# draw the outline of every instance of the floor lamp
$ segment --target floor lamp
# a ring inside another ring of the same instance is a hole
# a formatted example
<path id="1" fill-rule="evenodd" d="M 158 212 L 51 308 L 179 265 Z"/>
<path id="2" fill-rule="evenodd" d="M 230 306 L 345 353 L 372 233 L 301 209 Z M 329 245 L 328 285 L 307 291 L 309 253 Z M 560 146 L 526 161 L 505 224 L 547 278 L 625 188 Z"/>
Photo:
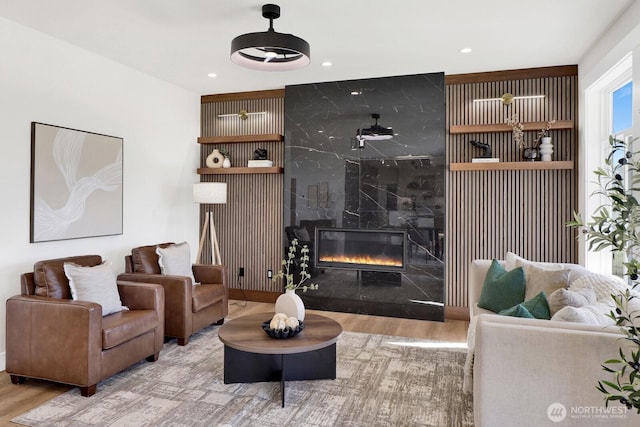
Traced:
<path id="1" fill-rule="evenodd" d="M 193 184 L 193 194 L 194 202 L 201 204 L 226 204 L 227 194 L 227 184 L 214 182 L 202 182 Z M 198 262 L 201 262 L 202 251 L 207 232 L 209 230 L 211 246 L 211 264 L 216 265 L 222 264 L 213 217 L 210 209 L 205 212 L 205 218 L 200 239 L 197 257 Z"/>

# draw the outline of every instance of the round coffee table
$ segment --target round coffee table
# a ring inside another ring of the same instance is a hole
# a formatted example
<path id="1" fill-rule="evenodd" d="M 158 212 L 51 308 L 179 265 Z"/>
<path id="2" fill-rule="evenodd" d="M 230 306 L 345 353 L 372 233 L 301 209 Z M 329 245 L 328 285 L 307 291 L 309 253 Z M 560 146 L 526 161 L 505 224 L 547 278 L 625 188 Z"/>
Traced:
<path id="1" fill-rule="evenodd" d="M 218 334 L 219 338 L 224 344 L 224 384 L 275 381 L 280 381 L 281 385 L 282 407 L 285 403 L 285 381 L 325 379 L 336 379 L 336 342 L 342 331 L 341 325 L 332 319 L 317 314 L 307 313 L 304 320 L 304 329 L 296 336 L 284 339 L 272 339 L 261 327 L 262 323 L 271 319 L 275 313 L 259 313 L 230 320 L 220 327 Z"/>

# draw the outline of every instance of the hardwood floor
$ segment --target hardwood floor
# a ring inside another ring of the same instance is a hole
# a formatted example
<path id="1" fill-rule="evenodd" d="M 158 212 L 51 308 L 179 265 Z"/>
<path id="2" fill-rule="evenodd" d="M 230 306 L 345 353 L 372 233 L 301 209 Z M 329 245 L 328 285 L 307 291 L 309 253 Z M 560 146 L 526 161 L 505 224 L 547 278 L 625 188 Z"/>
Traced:
<path id="1" fill-rule="evenodd" d="M 401 336 L 449 342 L 462 343 L 466 341 L 466 335 L 469 322 L 461 320 L 448 320 L 444 322 L 436 322 L 343 313 L 310 310 L 308 312 L 322 314 L 331 317 L 340 323 L 345 331 Z M 0 375 L 0 426 L 15 426 L 9 420 L 73 388 L 69 386 L 40 380 L 28 379 L 24 384 L 16 385 L 11 384 L 9 375 L 2 371 Z M 246 301 L 230 301 L 228 320 L 250 314 L 273 311 L 273 304 L 247 301 L 244 307 Z"/>

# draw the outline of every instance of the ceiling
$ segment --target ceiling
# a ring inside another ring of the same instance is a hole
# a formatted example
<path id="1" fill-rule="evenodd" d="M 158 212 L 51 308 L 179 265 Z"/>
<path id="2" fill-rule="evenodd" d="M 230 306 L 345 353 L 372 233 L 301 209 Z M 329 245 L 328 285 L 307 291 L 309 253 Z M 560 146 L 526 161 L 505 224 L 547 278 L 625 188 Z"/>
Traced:
<path id="1" fill-rule="evenodd" d="M 267 30 L 269 22 L 261 16 L 261 7 L 266 1 L 242 0 L 0 0 L 0 16 L 32 28 L 201 95 L 280 88 L 286 85 L 434 72 L 452 74 L 571 64 L 576 64 L 591 47 L 634 0 L 402 0 L 279 0 L 282 16 L 274 22 L 275 31 L 293 34 L 307 40 L 311 46 L 311 64 L 304 69 L 282 72 L 268 72 L 244 69 L 230 61 L 230 42 L 236 35 Z M 468 55 L 458 51 L 466 46 L 474 49 Z M 332 67 L 323 67 L 323 61 L 332 61 Z M 214 72 L 218 77 L 207 77 Z"/>

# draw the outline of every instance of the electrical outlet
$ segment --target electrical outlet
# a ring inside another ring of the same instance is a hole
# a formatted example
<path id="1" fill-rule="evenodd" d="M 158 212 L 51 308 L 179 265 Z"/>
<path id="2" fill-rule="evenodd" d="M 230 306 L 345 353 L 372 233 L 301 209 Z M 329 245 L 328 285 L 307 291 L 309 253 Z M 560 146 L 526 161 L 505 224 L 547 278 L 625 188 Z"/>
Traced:
<path id="1" fill-rule="evenodd" d="M 244 277 L 244 272 L 245 274 L 244 267 L 240 267 L 239 270 L 238 277 Z"/>
<path id="2" fill-rule="evenodd" d="M 268 279 L 272 279 L 273 275 L 273 273 L 271 269 L 267 270 L 267 277 Z"/>

